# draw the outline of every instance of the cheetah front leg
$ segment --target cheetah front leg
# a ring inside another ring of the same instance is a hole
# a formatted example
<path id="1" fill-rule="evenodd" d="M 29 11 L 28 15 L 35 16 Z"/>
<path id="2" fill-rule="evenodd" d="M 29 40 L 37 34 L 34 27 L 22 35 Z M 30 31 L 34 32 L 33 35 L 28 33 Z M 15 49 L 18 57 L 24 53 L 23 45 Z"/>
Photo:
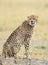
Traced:
<path id="1" fill-rule="evenodd" d="M 25 44 L 25 54 L 26 58 L 28 58 L 29 46 L 29 44 Z"/>
<path id="2" fill-rule="evenodd" d="M 25 58 L 27 62 L 26 61 L 26 65 L 31 65 L 31 59 L 28 58 L 29 52 L 29 43 L 28 43 L 26 44 L 25 45 L 25 52 L 26 58 Z"/>
<path id="3" fill-rule="evenodd" d="M 25 46 L 25 52 L 26 58 L 28 58 L 29 46 L 30 39 L 31 35 L 27 34 L 25 36 L 24 42 L 25 40 L 24 44 Z"/>

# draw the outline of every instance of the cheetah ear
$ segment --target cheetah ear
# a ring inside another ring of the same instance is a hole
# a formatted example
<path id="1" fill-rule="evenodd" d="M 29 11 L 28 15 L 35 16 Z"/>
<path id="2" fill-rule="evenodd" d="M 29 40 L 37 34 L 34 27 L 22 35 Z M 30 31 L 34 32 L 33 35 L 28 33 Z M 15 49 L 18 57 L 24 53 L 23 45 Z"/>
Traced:
<path id="1" fill-rule="evenodd" d="M 27 19 L 31 19 L 30 15 L 29 17 L 28 15 Z"/>
<path id="2" fill-rule="evenodd" d="M 26 17 L 29 18 L 30 18 L 30 16 Z"/>
<path id="3" fill-rule="evenodd" d="M 26 17 L 29 18 L 29 17 L 30 16 Z"/>

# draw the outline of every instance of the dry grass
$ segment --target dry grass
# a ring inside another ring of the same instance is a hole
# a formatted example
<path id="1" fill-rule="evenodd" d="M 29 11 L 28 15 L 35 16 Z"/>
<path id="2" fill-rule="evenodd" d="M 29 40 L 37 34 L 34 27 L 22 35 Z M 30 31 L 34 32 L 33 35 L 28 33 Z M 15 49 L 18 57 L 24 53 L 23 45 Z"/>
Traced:
<path id="1" fill-rule="evenodd" d="M 20 58 L 16 59 L 12 58 L 6 58 L 6 60 L 3 60 L 2 63 L 4 65 L 48 65 L 48 61 L 44 60 L 39 60 L 34 58 L 30 59 L 27 59 L 23 58 L 25 59 Z M 16 61 L 16 62 L 13 61 L 17 60 Z"/>
<path id="2" fill-rule="evenodd" d="M 22 65 L 23 64 L 23 65 L 29 65 L 30 64 L 30 65 L 47 65 L 48 64 L 48 52 L 47 51 L 48 51 L 48 47 L 47 47 L 47 44 L 46 41 L 44 41 L 45 42 L 43 46 L 42 43 L 43 41 L 40 40 L 40 42 L 36 40 L 32 40 L 32 42 L 30 43 L 30 48 L 29 48 L 29 57 L 28 57 L 29 59 L 25 59 L 24 52 L 25 52 L 24 46 L 21 47 L 20 52 L 17 54 L 18 59 L 15 60 L 17 61 L 17 64 L 15 64 L 15 62 L 14 61 L 15 59 L 14 58 L 6 58 L 6 60 L 0 56 L 0 60 L 1 60 L 3 65 Z M 1 44 L 0 44 L 0 55 L 1 55 L 2 52 L 3 45 L 5 41 L 2 40 L 0 40 Z M 46 44 L 46 47 L 45 44 Z M 48 41 L 47 42 L 48 42 Z M 39 44 L 40 43 L 40 44 Z M 2 44 L 2 45 L 1 45 Z M 24 58 L 24 59 L 23 58 Z"/>

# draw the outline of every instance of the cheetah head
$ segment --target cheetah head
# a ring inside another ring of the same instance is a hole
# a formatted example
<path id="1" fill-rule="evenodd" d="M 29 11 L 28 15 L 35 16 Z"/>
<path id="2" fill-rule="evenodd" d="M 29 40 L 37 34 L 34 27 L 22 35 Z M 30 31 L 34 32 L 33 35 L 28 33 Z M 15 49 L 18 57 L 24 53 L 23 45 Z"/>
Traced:
<path id="1" fill-rule="evenodd" d="M 34 27 L 38 21 L 38 16 L 34 15 L 29 16 L 27 17 L 28 21 L 28 24 L 32 27 Z"/>

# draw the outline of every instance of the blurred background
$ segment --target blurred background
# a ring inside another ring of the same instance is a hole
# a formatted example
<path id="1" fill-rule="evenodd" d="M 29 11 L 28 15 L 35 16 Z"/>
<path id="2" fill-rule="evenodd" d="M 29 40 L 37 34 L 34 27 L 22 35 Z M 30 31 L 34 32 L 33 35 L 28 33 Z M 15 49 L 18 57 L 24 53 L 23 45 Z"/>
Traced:
<path id="1" fill-rule="evenodd" d="M 4 39 L 5 41 L 14 29 L 15 30 L 22 22 L 23 21 L 25 20 L 27 16 L 34 14 L 40 17 L 38 19 L 38 24 L 36 26 L 34 30 L 34 33 L 32 37 L 31 43 L 32 45 L 31 46 L 33 47 L 30 47 L 34 49 L 32 49 L 34 51 L 31 51 L 31 49 L 30 50 L 30 52 L 36 53 L 35 54 L 34 56 L 34 54 L 32 55 L 31 53 L 29 54 L 35 57 L 44 58 L 45 56 L 45 59 L 48 59 L 48 51 L 47 53 L 48 49 L 47 46 L 48 48 L 48 0 L 0 0 L 0 50 L 2 50 L 2 47 L 4 43 Z M 45 55 L 43 54 L 46 53 Z M 23 52 L 22 53 L 23 55 Z"/>

